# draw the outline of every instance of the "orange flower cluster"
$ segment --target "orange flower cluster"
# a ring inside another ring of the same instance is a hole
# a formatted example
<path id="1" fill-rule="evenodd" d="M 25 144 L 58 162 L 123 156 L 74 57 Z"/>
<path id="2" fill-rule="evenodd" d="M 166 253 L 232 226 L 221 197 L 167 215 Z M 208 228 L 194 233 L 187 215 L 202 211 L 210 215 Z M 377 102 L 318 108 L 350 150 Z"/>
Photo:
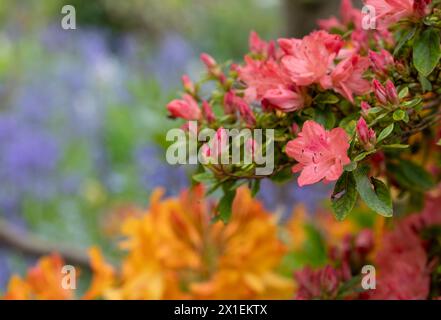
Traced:
<path id="1" fill-rule="evenodd" d="M 53 255 L 41 258 L 36 266 L 32 268 L 28 271 L 27 277 L 23 279 L 16 275 L 12 276 L 10 280 L 7 292 L 3 298 L 7 300 L 31 300 L 29 299 L 49 300 L 72 299 L 73 297 L 72 291 L 63 289 L 62 284 L 62 279 L 63 275 L 61 272 L 64 263 L 61 257 L 54 253 Z"/>
<path id="2" fill-rule="evenodd" d="M 204 200 L 202 187 L 197 187 L 191 192 L 184 192 L 181 197 L 161 200 L 161 191 L 154 192 L 149 210 L 140 216 L 127 219 L 122 226 L 122 231 L 126 239 L 120 246 L 129 253 L 122 264 L 120 272 L 116 278 L 111 268 L 104 263 L 97 252 L 92 252 L 95 275 L 91 290 L 86 294 L 87 298 L 101 296 L 111 299 L 249 299 L 268 298 L 287 298 L 293 295 L 293 281 L 278 274 L 276 270 L 286 250 L 278 238 L 277 225 L 274 217 L 265 211 L 260 203 L 253 199 L 247 189 L 240 189 L 233 205 L 232 221 L 226 225 L 221 222 L 212 223 L 208 202 Z"/>
<path id="3" fill-rule="evenodd" d="M 122 223 L 121 230 L 124 240 L 119 246 L 128 253 L 118 270 L 105 262 L 98 248 L 94 247 L 90 249 L 91 265 L 93 272 L 93 280 L 83 299 L 103 298 L 108 299 L 285 299 L 292 298 L 294 290 L 294 282 L 292 277 L 283 277 L 277 270 L 288 248 L 278 238 L 279 232 L 276 217 L 265 211 L 260 202 L 252 198 L 249 189 L 239 189 L 233 204 L 232 219 L 228 224 L 212 221 L 212 205 L 204 199 L 204 191 L 202 187 L 196 187 L 191 191 L 183 192 L 180 197 L 161 200 L 162 192 L 158 190 L 152 196 L 149 209 L 144 212 L 140 211 L 128 216 Z M 29 272 L 28 277 L 24 280 L 13 276 L 5 299 L 72 299 L 72 291 L 61 289 L 61 268 L 63 263 L 58 255 L 41 259 L 39 264 Z"/>

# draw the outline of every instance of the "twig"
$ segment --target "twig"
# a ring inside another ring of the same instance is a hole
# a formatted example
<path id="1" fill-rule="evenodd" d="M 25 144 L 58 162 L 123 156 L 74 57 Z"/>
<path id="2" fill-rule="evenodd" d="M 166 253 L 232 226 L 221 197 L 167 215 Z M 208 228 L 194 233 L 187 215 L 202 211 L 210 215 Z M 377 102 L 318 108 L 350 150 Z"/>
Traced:
<path id="1" fill-rule="evenodd" d="M 4 245 L 25 254 L 38 257 L 56 252 L 62 256 L 66 262 L 75 266 L 79 266 L 90 269 L 89 257 L 85 251 L 78 248 L 75 248 L 65 244 L 57 243 L 56 244 L 42 239 L 35 235 L 25 232 L 24 233 L 15 226 L 10 223 L 0 219 L 0 245 Z"/>

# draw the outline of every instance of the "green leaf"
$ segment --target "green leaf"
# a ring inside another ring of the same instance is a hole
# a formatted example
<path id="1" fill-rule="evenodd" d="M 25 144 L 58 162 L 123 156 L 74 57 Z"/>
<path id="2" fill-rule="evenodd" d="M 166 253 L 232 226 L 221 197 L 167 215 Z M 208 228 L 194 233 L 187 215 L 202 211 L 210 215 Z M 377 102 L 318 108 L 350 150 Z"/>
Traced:
<path id="1" fill-rule="evenodd" d="M 417 164 L 413 162 L 406 160 L 401 160 L 396 164 L 388 164 L 388 170 L 393 173 L 395 178 L 400 185 L 410 190 L 423 192 L 428 190 L 434 187 L 435 183 L 432 177 L 424 168 Z"/>
<path id="2" fill-rule="evenodd" d="M 376 150 L 372 150 L 370 151 L 362 152 L 362 153 L 356 156 L 353 160 L 354 162 L 358 162 L 362 160 L 367 157 L 367 156 L 372 154 L 378 151 Z"/>
<path id="3" fill-rule="evenodd" d="M 390 192 L 390 189 L 382 181 L 373 177 L 372 176 L 371 181 L 374 187 L 376 193 L 379 199 L 389 207 L 392 208 L 392 200 Z"/>
<path id="4" fill-rule="evenodd" d="M 398 96 L 400 99 L 400 100 L 408 96 L 409 92 L 409 88 L 408 87 L 405 87 L 399 92 Z"/>
<path id="5" fill-rule="evenodd" d="M 416 98 L 402 103 L 401 106 L 407 108 L 413 108 L 418 105 L 422 102 L 423 102 L 423 99 L 419 97 Z"/>
<path id="6" fill-rule="evenodd" d="M 441 146 L 441 138 L 437 143 L 438 146 Z"/>
<path id="7" fill-rule="evenodd" d="M 314 100 L 315 103 L 320 104 L 335 104 L 339 102 L 340 100 L 337 96 L 331 93 L 322 93 L 318 95 L 317 95 L 315 99 Z"/>
<path id="8" fill-rule="evenodd" d="M 388 145 L 383 145 L 382 148 L 385 149 L 404 149 L 409 148 L 409 145 L 399 144 L 392 144 Z"/>
<path id="9" fill-rule="evenodd" d="M 228 223 L 231 217 L 232 213 L 232 207 L 234 199 L 236 194 L 236 190 L 227 190 L 223 196 L 220 200 L 217 208 L 218 214 L 217 219 L 219 219 L 225 223 Z"/>
<path id="10" fill-rule="evenodd" d="M 400 39 L 395 47 L 393 55 L 396 56 L 404 45 L 414 37 L 416 32 L 416 28 L 413 28 L 408 31 L 405 32 L 400 38 Z"/>
<path id="11" fill-rule="evenodd" d="M 433 87 L 432 86 L 431 82 L 425 77 L 420 73 L 419 72 L 418 79 L 422 87 L 423 93 L 428 92 L 426 91 L 431 91 Z"/>
<path id="12" fill-rule="evenodd" d="M 378 137 L 377 142 L 379 142 L 385 139 L 386 138 L 393 132 L 394 128 L 394 122 L 387 127 L 381 131 L 380 135 Z"/>
<path id="13" fill-rule="evenodd" d="M 288 167 L 278 172 L 271 177 L 270 180 L 276 183 L 281 184 L 285 183 L 293 179 L 293 175 L 291 167 Z"/>
<path id="14" fill-rule="evenodd" d="M 345 166 L 344 165 L 344 170 L 350 172 L 354 171 L 357 167 L 357 162 L 353 161 L 352 162 Z"/>
<path id="15" fill-rule="evenodd" d="M 370 209 L 383 216 L 387 217 L 391 217 L 393 214 L 393 210 L 392 205 L 390 200 L 389 202 L 390 194 L 388 197 L 389 192 L 387 187 L 383 184 L 380 184 L 376 179 L 373 181 L 374 185 L 373 185 L 368 177 L 369 168 L 367 166 L 360 167 L 353 172 L 356 184 L 356 188 L 361 197 Z"/>
<path id="16" fill-rule="evenodd" d="M 441 57 L 440 38 L 439 31 L 433 28 L 430 28 L 425 31 L 418 37 L 414 43 L 413 50 L 413 62 L 415 67 L 419 73 L 426 77 L 431 74 L 434 69 L 437 65 Z"/>
<path id="17" fill-rule="evenodd" d="M 352 119 L 352 117 L 347 117 L 340 122 L 339 126 L 343 128 L 351 138 L 354 134 L 356 130 L 356 124 L 357 124 L 356 120 Z"/>
<path id="18" fill-rule="evenodd" d="M 380 112 L 384 110 L 384 108 L 378 107 L 374 107 L 368 110 L 369 115 L 370 114 L 375 114 Z"/>
<path id="19" fill-rule="evenodd" d="M 335 115 L 329 108 L 325 110 L 316 109 L 315 119 L 314 120 L 319 123 L 323 125 L 327 130 L 330 130 L 335 127 L 336 119 Z"/>
<path id="20" fill-rule="evenodd" d="M 354 207 L 357 199 L 357 194 L 355 182 L 352 172 L 344 172 L 337 182 L 335 186 L 334 191 L 331 197 L 332 205 L 333 210 L 336 218 L 340 221 L 344 220 Z"/>
<path id="21" fill-rule="evenodd" d="M 405 119 L 406 115 L 406 112 L 400 109 L 396 110 L 393 114 L 393 119 L 396 121 L 400 121 L 404 119 Z"/>
<path id="22" fill-rule="evenodd" d="M 192 179 L 197 182 L 208 185 L 209 184 L 213 183 L 215 181 L 215 177 L 214 177 L 212 172 L 205 172 L 197 174 L 196 174 L 192 176 Z"/>

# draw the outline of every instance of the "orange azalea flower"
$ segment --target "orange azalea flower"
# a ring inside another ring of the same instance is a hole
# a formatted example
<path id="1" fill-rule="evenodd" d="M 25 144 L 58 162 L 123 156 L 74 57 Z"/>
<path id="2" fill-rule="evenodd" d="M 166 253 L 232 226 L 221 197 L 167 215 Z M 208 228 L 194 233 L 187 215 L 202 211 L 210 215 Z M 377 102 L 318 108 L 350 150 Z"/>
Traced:
<path id="1" fill-rule="evenodd" d="M 72 299 L 73 297 L 72 291 L 63 289 L 62 284 L 63 275 L 61 271 L 64 263 L 61 257 L 57 254 L 53 254 L 50 256 L 44 257 L 40 259 L 37 265 L 29 270 L 27 276 L 24 280 L 17 276 L 13 276 L 10 282 L 4 299 L 19 300 L 31 299 L 40 300 L 59 300 Z"/>
<path id="2" fill-rule="evenodd" d="M 101 296 L 108 288 L 114 285 L 115 279 L 115 271 L 113 267 L 105 262 L 100 250 L 96 247 L 89 248 L 90 261 L 91 267 L 94 273 L 93 279 L 89 289 L 84 296 L 83 299 L 92 299 L 95 297 Z"/>
<path id="3" fill-rule="evenodd" d="M 240 188 L 234 202 L 231 221 L 226 225 L 221 222 L 212 223 L 209 206 L 204 199 L 202 187 L 197 187 L 191 192 L 184 192 L 180 198 L 161 200 L 161 191 L 154 192 L 149 210 L 142 217 L 131 217 L 123 223 L 122 230 L 127 239 L 120 246 L 129 252 L 123 263 L 117 285 L 112 285 L 111 269 L 105 266 L 97 259 L 94 282 L 99 289 L 86 296 L 91 298 L 99 292 L 106 298 L 115 299 L 187 299 L 191 298 L 218 299 L 290 298 L 293 294 L 293 280 L 279 275 L 276 271 L 285 250 L 277 235 L 277 227 L 275 219 L 263 209 L 261 204 L 252 198 L 248 190 Z M 108 284 L 108 289 L 102 287 L 103 282 Z"/>

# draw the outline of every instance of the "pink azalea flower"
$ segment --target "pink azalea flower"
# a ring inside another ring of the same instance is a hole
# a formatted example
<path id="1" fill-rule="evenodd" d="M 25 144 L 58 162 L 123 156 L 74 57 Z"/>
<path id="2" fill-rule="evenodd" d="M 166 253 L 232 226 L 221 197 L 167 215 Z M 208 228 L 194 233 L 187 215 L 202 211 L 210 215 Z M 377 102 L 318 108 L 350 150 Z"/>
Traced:
<path id="1" fill-rule="evenodd" d="M 377 22 L 381 27 L 387 27 L 394 23 L 395 23 L 404 18 L 412 16 L 414 13 L 414 0 L 366 0 L 364 4 L 372 6 L 375 10 Z"/>
<path id="2" fill-rule="evenodd" d="M 181 100 L 177 99 L 170 102 L 167 106 L 167 108 L 170 113 L 172 117 L 182 118 L 188 120 L 199 120 L 201 116 L 201 111 L 197 103 L 191 95 L 185 94 Z"/>
<path id="3" fill-rule="evenodd" d="M 325 77 L 322 84 L 325 89 L 329 89 L 332 88 L 353 103 L 354 101 L 353 94 L 362 95 L 368 93 L 371 89 L 370 82 L 362 78 L 364 73 L 368 68 L 369 64 L 368 59 L 355 55 L 354 55 L 342 61 L 338 64 L 329 77 Z"/>
<path id="4" fill-rule="evenodd" d="M 286 54 L 282 59 L 282 65 L 285 67 L 294 83 L 299 86 L 308 86 L 314 83 L 320 83 L 323 78 L 328 74 L 338 53 L 342 47 L 343 43 L 340 36 L 330 34 L 325 31 L 316 31 L 300 40 L 298 39 L 280 39 L 278 42 L 282 49 Z"/>
<path id="5" fill-rule="evenodd" d="M 285 112 L 290 112 L 298 110 L 304 107 L 305 103 L 305 99 L 303 94 L 298 89 L 294 91 L 286 89 L 280 86 L 276 89 L 268 90 L 265 95 L 263 99 L 263 104 L 266 106 L 272 107 L 275 109 Z"/>
<path id="6" fill-rule="evenodd" d="M 293 172 L 301 172 L 298 181 L 299 187 L 316 183 L 324 179 L 325 182 L 335 181 L 340 177 L 343 172 L 343 166 L 349 164 L 350 160 L 346 153 L 349 148 L 349 138 L 346 132 L 341 128 L 336 128 L 330 131 L 326 131 L 323 126 L 311 120 L 305 122 L 302 129 L 297 138 L 289 142 L 286 147 L 286 153 L 300 163 L 293 167 Z"/>
<path id="7" fill-rule="evenodd" d="M 246 55 L 245 59 L 246 65 L 238 69 L 239 79 L 243 81 L 247 85 L 247 89 L 245 91 L 245 100 L 249 103 L 256 101 L 261 102 L 268 90 L 276 89 L 280 86 L 287 88 L 292 87 L 292 82 L 287 72 L 278 64 L 273 60 L 260 61 L 254 60 L 250 57 Z"/>

